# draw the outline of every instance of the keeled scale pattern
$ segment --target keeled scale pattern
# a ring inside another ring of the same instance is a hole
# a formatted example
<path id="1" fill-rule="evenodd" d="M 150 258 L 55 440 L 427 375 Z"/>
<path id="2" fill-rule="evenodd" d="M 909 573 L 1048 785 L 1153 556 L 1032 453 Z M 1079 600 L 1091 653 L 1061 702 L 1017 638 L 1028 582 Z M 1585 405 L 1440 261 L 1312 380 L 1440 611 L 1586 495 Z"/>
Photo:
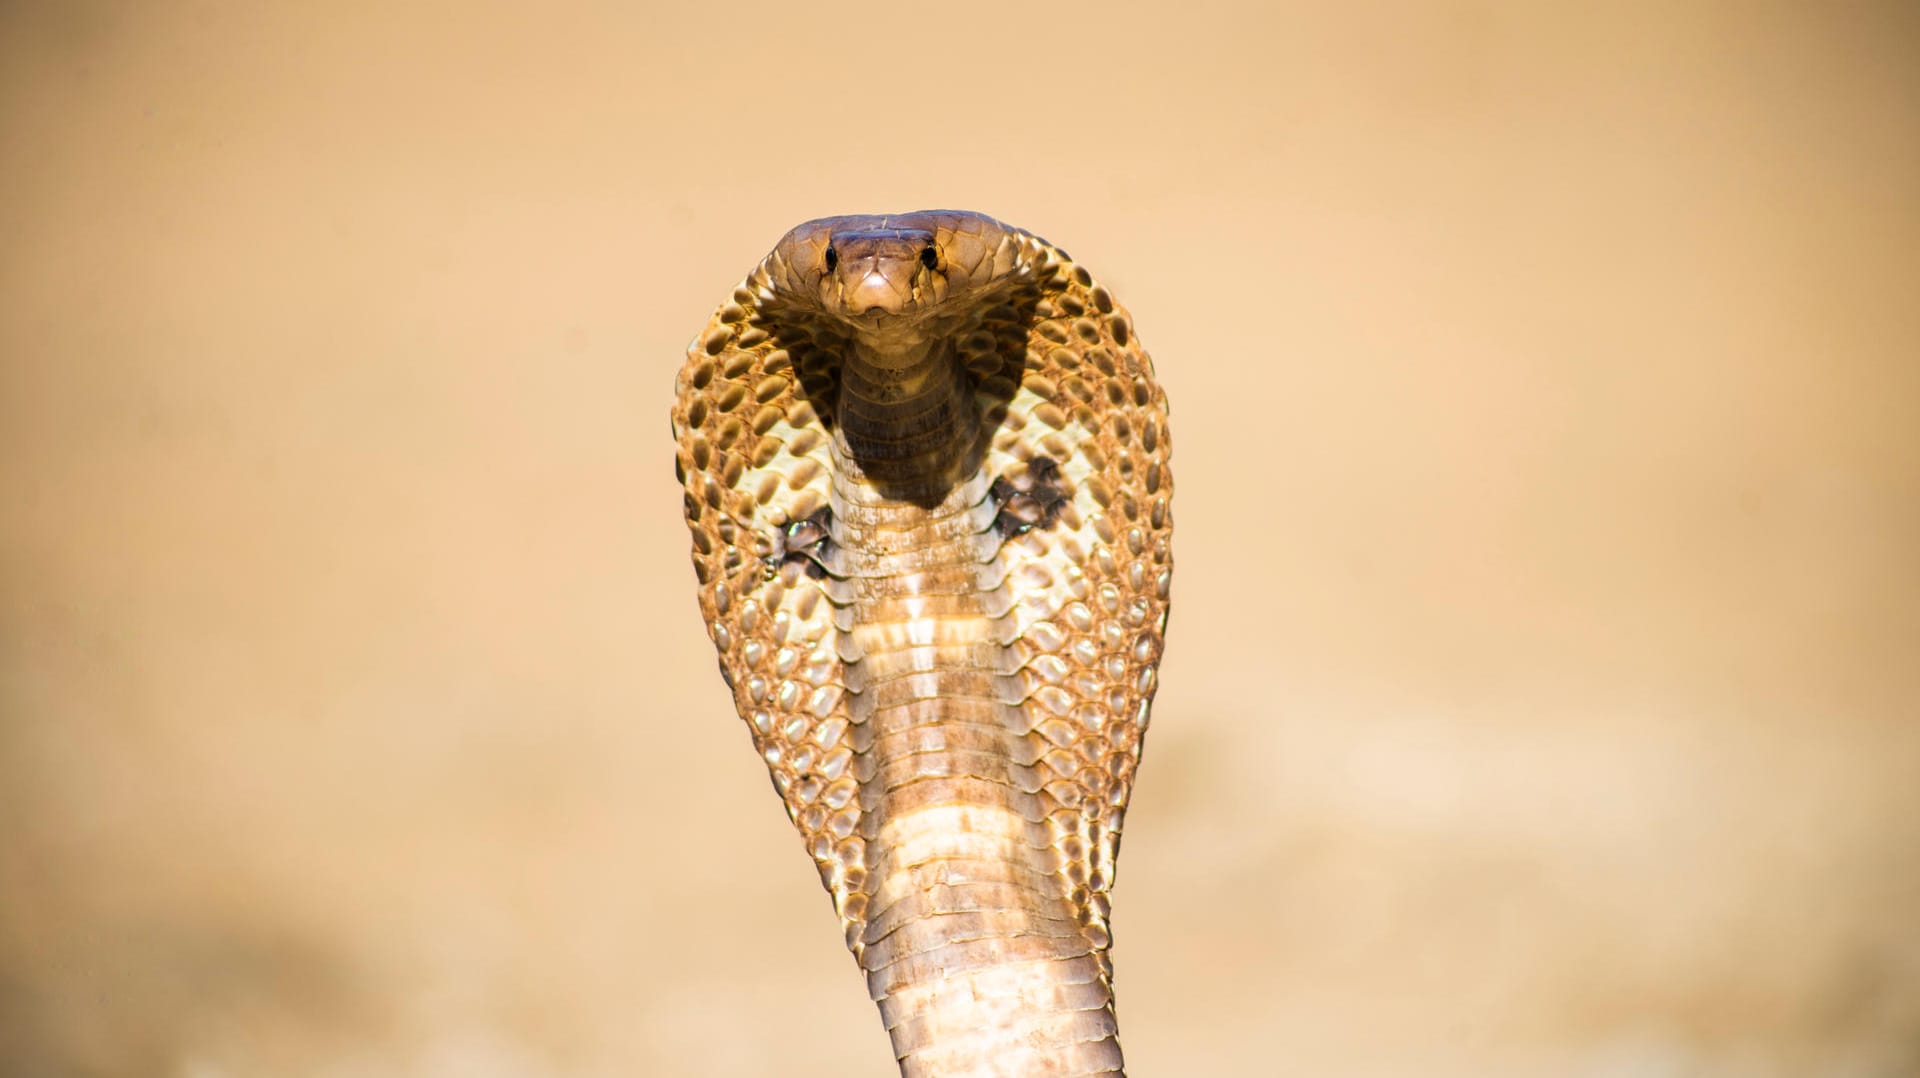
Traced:
<path id="1" fill-rule="evenodd" d="M 799 386 L 794 350 L 807 348 L 790 330 L 777 337 L 751 315 L 766 286 L 764 269 L 754 271 L 694 343 L 678 376 L 671 419 L 678 446 L 676 470 L 683 483 L 701 611 L 738 711 L 748 724 L 753 742 L 840 911 L 850 896 L 864 892 L 866 863 L 851 742 L 847 680 L 826 579 L 809 574 L 803 561 L 780 558 L 786 527 L 828 505 L 831 482 L 830 436 Z"/>
<path id="2" fill-rule="evenodd" d="M 1046 521 L 1001 542 L 995 633 L 1006 649 L 1007 694 L 1022 703 L 1026 745 L 1065 895 L 1079 915 L 1105 971 L 1109 905 L 1123 817 L 1140 756 L 1166 623 L 1171 576 L 1167 404 L 1124 308 L 1064 253 L 1027 233 L 1011 233 L 1018 290 L 986 310 L 958 346 L 993 434 L 983 470 L 1021 490 L 1051 481 L 1064 496 Z M 849 664 L 860 661 L 849 635 L 846 583 L 783 555 L 786 526 L 829 504 L 833 463 L 830 428 L 836 338 L 779 303 L 776 282 L 787 271 L 771 256 L 734 291 L 693 345 L 677 378 L 672 417 L 702 611 L 735 703 L 841 914 L 849 946 L 859 953 L 874 854 L 861 803 Z"/>
<path id="3" fill-rule="evenodd" d="M 1067 894 L 1104 944 L 1122 820 L 1138 765 L 1163 646 L 1171 582 L 1171 481 L 1166 401 L 1125 311 L 1083 268 L 1064 262 L 1047 278 L 1026 343 L 1027 368 L 988 457 L 988 469 L 996 474 L 1018 473 L 1040 457 L 1055 462 L 1068 499 L 1054 525 L 1010 537 L 1002 549 L 1012 606 L 1003 620 L 1003 633 L 1019 663 L 1014 673 L 1026 710 Z"/>

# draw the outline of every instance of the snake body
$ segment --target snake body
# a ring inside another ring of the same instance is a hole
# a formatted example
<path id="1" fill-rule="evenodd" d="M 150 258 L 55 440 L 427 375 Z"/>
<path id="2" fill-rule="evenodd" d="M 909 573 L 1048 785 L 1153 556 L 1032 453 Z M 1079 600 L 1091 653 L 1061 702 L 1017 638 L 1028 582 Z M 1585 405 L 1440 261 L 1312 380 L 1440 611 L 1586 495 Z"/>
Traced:
<path id="1" fill-rule="evenodd" d="M 793 228 L 717 310 L 679 370 L 671 415 L 702 613 L 734 701 L 827 888 L 906 1076 L 1121 1074 L 1109 955 L 1109 894 L 1163 644 L 1171 579 L 1171 480 L 1165 398 L 1124 308 L 1061 249 L 978 213 L 931 212 L 818 219 Z"/>

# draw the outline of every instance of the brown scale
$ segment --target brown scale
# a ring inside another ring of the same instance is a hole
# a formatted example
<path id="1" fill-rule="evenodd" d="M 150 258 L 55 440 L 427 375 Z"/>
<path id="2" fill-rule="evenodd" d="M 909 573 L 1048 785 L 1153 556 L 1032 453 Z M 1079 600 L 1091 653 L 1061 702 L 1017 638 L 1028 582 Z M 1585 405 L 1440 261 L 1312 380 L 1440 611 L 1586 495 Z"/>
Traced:
<path id="1" fill-rule="evenodd" d="M 870 974 L 905 1074 L 1118 1073 L 1108 956 L 1109 893 L 1162 650 L 1171 575 L 1167 405 L 1125 309 L 1057 247 L 977 214 L 927 213 L 814 221 L 794 229 L 719 308 L 678 374 L 672 416 L 702 612 L 738 709 L 831 895 L 857 959 L 879 940 L 887 948 Z M 1011 864 L 1006 908 L 970 915 L 989 938 L 915 943 L 914 902 L 869 910 L 881 873 L 904 873 L 879 845 L 892 797 L 932 782 L 959 798 L 999 798 L 1031 826 L 1031 841 L 1051 850 L 1040 879 Z M 996 1062 L 978 1057 L 982 1017 L 937 991 L 947 976 L 994 974 L 978 966 L 1084 953 L 1098 964 L 1093 981 L 1041 985 L 1025 1016 L 1006 1014 Z M 862 655 L 858 611 L 903 611 L 870 574 L 920 565 L 913 605 L 938 632 L 980 631 L 982 640 L 941 645 L 992 659 L 947 673 L 913 674 L 911 650 Z M 960 373 L 961 396 L 893 389 L 886 372 L 916 362 Z M 894 396 L 919 420 L 884 426 Z M 992 773 L 1027 789 L 976 787 L 974 776 Z M 945 520 L 940 541 L 916 529 L 920 518 Z M 897 549 L 844 549 L 847 536 Z"/>

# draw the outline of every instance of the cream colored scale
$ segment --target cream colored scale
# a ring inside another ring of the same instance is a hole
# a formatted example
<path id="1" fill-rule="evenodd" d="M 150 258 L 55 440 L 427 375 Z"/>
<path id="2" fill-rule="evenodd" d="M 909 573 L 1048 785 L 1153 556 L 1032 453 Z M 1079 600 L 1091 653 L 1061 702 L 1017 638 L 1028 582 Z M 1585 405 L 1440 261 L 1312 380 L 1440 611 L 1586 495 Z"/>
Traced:
<path id="1" fill-rule="evenodd" d="M 1165 402 L 1124 309 L 1062 252 L 1029 234 L 972 213 L 934 213 L 812 221 L 791 231 L 715 315 L 680 373 L 673 415 L 702 609 L 739 709 L 829 890 L 906 1076 L 1116 1074 L 1122 1069 L 1107 952 L 1109 892 L 1162 645 L 1171 575 L 1171 482 Z"/>

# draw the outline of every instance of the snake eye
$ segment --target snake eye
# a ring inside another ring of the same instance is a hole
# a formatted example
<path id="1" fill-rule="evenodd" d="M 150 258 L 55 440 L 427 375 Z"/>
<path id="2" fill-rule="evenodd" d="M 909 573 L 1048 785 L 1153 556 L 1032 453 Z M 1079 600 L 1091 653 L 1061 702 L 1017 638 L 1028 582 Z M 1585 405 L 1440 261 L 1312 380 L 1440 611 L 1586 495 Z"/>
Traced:
<path id="1" fill-rule="evenodd" d="M 934 245 L 930 244 L 920 250 L 919 259 L 923 266 L 930 270 L 936 269 L 938 264 L 938 253 Z"/>
<path id="2" fill-rule="evenodd" d="M 838 255 L 836 249 L 830 245 L 826 249 L 824 255 L 825 268 L 831 273 L 836 267 L 838 262 Z"/>

